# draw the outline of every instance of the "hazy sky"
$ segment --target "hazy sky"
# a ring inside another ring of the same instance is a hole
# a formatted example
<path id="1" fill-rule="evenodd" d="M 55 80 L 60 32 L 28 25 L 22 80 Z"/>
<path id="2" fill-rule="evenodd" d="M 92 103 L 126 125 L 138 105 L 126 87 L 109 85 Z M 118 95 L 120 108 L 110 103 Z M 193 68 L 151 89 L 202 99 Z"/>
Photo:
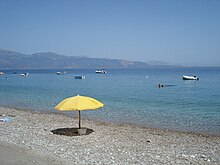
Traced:
<path id="1" fill-rule="evenodd" d="M 12 50 L 27 54 L 32 54 L 38 52 L 46 52 L 50 51 L 65 55 L 124 59 L 147 62 L 155 60 L 164 61 L 174 64 L 179 64 L 189 66 L 220 66 L 220 0 L 0 0 L 0 48 Z"/>

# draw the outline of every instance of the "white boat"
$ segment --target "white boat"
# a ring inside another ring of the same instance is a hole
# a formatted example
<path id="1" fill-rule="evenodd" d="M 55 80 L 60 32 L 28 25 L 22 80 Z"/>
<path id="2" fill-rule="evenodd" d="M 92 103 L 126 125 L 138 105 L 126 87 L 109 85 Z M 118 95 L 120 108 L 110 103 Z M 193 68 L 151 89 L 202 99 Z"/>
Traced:
<path id="1" fill-rule="evenodd" d="M 79 75 L 75 75 L 75 79 L 85 79 L 85 76 Z"/>
<path id="2" fill-rule="evenodd" d="M 20 75 L 20 76 L 24 76 L 25 77 L 29 75 L 29 73 L 23 73 L 21 74 Z"/>
<path id="3" fill-rule="evenodd" d="M 95 73 L 100 74 L 106 74 L 107 73 L 106 70 L 96 70 Z"/>
<path id="4" fill-rule="evenodd" d="M 57 75 L 66 75 L 66 72 L 56 72 Z"/>
<path id="5" fill-rule="evenodd" d="M 4 72 L 0 72 L 0 75 L 4 75 Z"/>
<path id="6" fill-rule="evenodd" d="M 183 77 L 183 80 L 198 80 L 200 79 L 196 76 L 187 76 L 183 75 L 182 79 Z"/>

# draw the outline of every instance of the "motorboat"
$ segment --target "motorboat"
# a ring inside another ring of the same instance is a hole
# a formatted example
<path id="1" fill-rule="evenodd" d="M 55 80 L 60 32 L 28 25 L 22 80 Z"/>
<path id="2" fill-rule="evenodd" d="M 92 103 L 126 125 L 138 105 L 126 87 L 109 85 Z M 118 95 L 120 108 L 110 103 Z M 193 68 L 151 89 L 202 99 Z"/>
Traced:
<path id="1" fill-rule="evenodd" d="M 103 70 L 96 70 L 95 73 L 100 74 L 106 74 L 107 73 L 106 70 L 102 69 Z"/>
<path id="2" fill-rule="evenodd" d="M 56 72 L 57 75 L 66 75 L 66 72 Z"/>
<path id="3" fill-rule="evenodd" d="M 0 75 L 4 75 L 4 72 L 0 72 Z"/>
<path id="4" fill-rule="evenodd" d="M 182 79 L 183 77 L 183 80 L 198 80 L 200 79 L 196 76 L 189 76 L 183 75 Z"/>
<path id="5" fill-rule="evenodd" d="M 85 79 L 85 76 L 79 75 L 75 75 L 75 79 Z"/>
<path id="6" fill-rule="evenodd" d="M 19 75 L 25 77 L 29 75 L 29 73 L 23 73 Z"/>

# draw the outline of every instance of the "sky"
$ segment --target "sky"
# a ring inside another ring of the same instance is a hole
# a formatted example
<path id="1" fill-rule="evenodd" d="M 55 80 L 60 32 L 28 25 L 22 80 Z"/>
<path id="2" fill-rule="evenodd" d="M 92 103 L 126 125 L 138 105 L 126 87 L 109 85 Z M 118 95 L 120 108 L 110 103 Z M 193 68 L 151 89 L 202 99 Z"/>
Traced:
<path id="1" fill-rule="evenodd" d="M 220 66 L 220 0 L 0 0 L 0 48 L 15 51 L 26 54 L 33 54 L 39 52 L 53 52 L 64 55 L 73 56 L 84 56 L 98 58 L 123 59 L 135 61 L 149 62 L 152 61 L 163 61 L 170 64 L 188 66 Z"/>

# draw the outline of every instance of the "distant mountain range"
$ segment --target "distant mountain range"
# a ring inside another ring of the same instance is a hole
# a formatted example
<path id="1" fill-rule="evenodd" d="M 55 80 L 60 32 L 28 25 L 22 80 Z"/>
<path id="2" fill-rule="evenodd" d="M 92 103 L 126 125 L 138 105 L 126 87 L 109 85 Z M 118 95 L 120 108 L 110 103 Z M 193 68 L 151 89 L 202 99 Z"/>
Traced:
<path id="1" fill-rule="evenodd" d="M 117 59 L 92 58 L 86 57 L 69 56 L 61 55 L 51 52 L 41 53 L 37 53 L 30 55 L 20 53 L 13 51 L 8 50 L 0 49 L 0 69 L 55 69 L 82 68 L 104 68 L 102 69 L 111 68 L 141 68 L 158 67 L 159 65 L 158 66 L 154 65 L 150 65 L 146 63 L 142 62 L 132 61 Z M 167 65 L 166 65 L 168 67 L 172 67 Z"/>

